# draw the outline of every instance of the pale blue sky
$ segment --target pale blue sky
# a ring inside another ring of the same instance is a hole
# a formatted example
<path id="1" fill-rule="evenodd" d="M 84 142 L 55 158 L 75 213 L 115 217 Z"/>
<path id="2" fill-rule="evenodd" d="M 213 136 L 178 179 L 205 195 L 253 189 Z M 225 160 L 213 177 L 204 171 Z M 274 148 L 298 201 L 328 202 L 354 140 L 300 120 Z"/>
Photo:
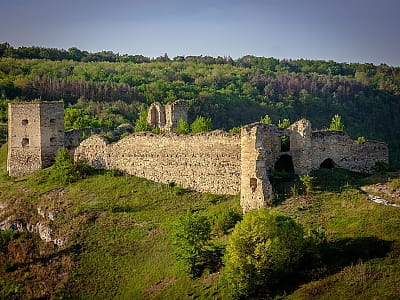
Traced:
<path id="1" fill-rule="evenodd" d="M 232 0 L 205 0 L 201 1 L 179 0 L 164 1 L 156 0 L 139 1 L 117 0 L 0 0 L 0 42 L 8 42 L 14 46 L 37 46 L 63 48 L 75 47 L 93 52 L 109 50 L 123 54 L 140 54 L 151 57 L 162 56 L 165 52 L 172 58 L 178 55 L 203 55 L 240 57 L 247 54 L 259 56 L 282 58 L 302 58 L 332 60 L 343 62 L 371 62 L 377 64 L 384 63 L 400 67 L 400 0 L 250 0 L 246 1 Z"/>

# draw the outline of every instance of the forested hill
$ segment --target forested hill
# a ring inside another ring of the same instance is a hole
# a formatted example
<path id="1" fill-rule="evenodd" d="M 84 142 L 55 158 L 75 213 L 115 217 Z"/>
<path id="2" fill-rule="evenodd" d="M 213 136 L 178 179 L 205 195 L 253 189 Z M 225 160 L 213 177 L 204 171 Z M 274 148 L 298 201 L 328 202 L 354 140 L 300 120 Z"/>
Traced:
<path id="1" fill-rule="evenodd" d="M 328 126 L 334 113 L 341 115 L 347 131 L 353 138 L 364 136 L 368 139 L 384 140 L 389 143 L 392 164 L 400 168 L 400 68 L 392 66 L 315 60 L 280 60 L 273 58 L 246 56 L 234 60 L 230 57 L 180 56 L 171 59 L 166 55 L 155 58 L 149 58 L 142 55 L 121 55 L 108 51 L 92 53 L 74 48 L 66 50 L 32 47 L 15 48 L 4 42 L 0 47 L 0 106 L 0 123 L 6 121 L 6 101 L 17 98 L 27 100 L 38 98 L 45 100 L 64 100 L 69 106 L 69 118 L 76 118 L 75 126 L 91 125 L 113 127 L 125 122 L 135 122 L 139 113 L 155 100 L 164 103 L 180 99 L 189 101 L 191 121 L 198 115 L 211 118 L 214 128 L 228 129 L 258 120 L 267 113 L 275 123 L 286 118 L 293 121 L 303 117 L 310 119 L 314 128 L 323 128 Z"/>

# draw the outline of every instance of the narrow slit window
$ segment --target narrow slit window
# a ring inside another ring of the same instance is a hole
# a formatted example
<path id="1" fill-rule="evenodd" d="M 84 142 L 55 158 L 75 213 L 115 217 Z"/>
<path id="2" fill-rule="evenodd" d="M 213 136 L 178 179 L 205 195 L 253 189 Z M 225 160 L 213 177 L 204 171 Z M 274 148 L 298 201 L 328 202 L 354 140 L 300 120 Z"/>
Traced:
<path id="1" fill-rule="evenodd" d="M 23 127 L 24 126 L 28 125 L 28 123 L 29 123 L 27 119 L 23 119 L 22 122 Z"/>

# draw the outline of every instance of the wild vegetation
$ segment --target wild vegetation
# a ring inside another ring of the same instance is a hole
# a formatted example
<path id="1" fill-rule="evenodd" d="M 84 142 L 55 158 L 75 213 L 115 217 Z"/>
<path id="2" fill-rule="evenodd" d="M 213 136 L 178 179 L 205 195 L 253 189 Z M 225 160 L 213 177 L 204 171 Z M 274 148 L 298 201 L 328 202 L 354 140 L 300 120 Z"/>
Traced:
<path id="1" fill-rule="evenodd" d="M 227 299 L 238 298 L 269 299 L 347 299 L 362 298 L 397 299 L 400 294 L 400 208 L 373 203 L 359 187 L 378 184 L 396 195 L 399 189 L 399 173 L 391 173 L 387 164 L 376 165 L 377 175 L 368 176 L 339 169 L 321 169 L 309 175 L 299 176 L 279 171 L 270 175 L 276 198 L 270 200 L 270 208 L 242 215 L 238 196 L 225 196 L 193 192 L 173 183 L 166 185 L 124 174 L 117 170 L 92 170 L 87 165 L 71 161 L 65 149 L 61 149 L 53 166 L 21 178 L 10 178 L 6 172 L 7 144 L 0 146 L 0 220 L 13 220 L 13 230 L 0 231 L 0 299 Z M 187 134 L 219 128 L 237 132 L 241 125 L 255 121 L 287 128 L 291 121 L 304 117 L 310 119 L 315 127 L 346 131 L 360 143 L 372 138 L 387 141 L 390 146 L 392 163 L 399 167 L 400 68 L 383 65 L 335 63 L 331 61 L 285 60 L 248 56 L 236 59 L 196 56 L 170 58 L 166 55 L 153 59 L 138 55 L 120 55 L 110 52 L 90 53 L 74 48 L 64 50 L 35 47 L 14 48 L 6 43 L 0 45 L 0 145 L 5 141 L 8 102 L 19 100 L 65 100 L 65 129 L 95 127 L 114 128 L 123 123 L 135 124 L 135 131 L 152 130 L 146 123 L 146 109 L 154 100 L 164 103 L 180 99 L 188 100 L 189 122 L 181 122 L 175 131 Z M 44 242 L 38 233 L 39 228 L 45 228 L 52 241 Z M 65 242 L 58 246 L 52 242 L 58 238 Z M 23 227 L 33 230 L 20 232 L 14 230 Z"/>
<path id="2" fill-rule="evenodd" d="M 134 123 L 148 106 L 155 101 L 165 103 L 180 99 L 188 100 L 190 124 L 199 116 L 211 119 L 213 128 L 227 130 L 256 121 L 267 114 L 275 125 L 280 120 L 287 119 L 292 122 L 304 117 L 310 120 L 315 128 L 327 128 L 332 117 L 337 113 L 353 140 L 362 135 L 367 139 L 383 140 L 390 144 L 391 164 L 400 167 L 400 140 L 398 134 L 400 127 L 400 68 L 383 65 L 304 60 L 280 60 L 273 58 L 246 56 L 234 60 L 230 58 L 195 56 L 169 58 L 165 55 L 154 59 L 146 58 L 140 55 L 120 55 L 110 52 L 90 53 L 74 48 L 64 50 L 35 47 L 14 48 L 4 42 L 0 47 L 0 99 L 0 123 L 6 120 L 5 107 L 6 99 L 43 100 L 64 100 L 67 105 L 66 113 L 68 128 L 92 126 L 114 128 L 122 123 Z"/>
<path id="3" fill-rule="evenodd" d="M 4 207 L 2 216 L 17 216 L 18 222 L 33 224 L 41 223 L 50 226 L 55 237 L 67 237 L 67 243 L 62 247 L 40 240 L 38 233 L 1 232 L 0 275 L 0 296 L 5 299 L 59 298 L 102 299 L 227 299 L 248 297 L 259 298 L 317 299 L 332 298 L 349 299 L 378 296 L 382 299 L 394 299 L 400 295 L 399 284 L 400 247 L 399 230 L 400 208 L 373 204 L 358 186 L 380 182 L 392 188 L 398 188 L 398 174 L 384 172 L 371 177 L 338 169 L 322 169 L 312 175 L 312 186 L 307 186 L 307 180 L 281 174 L 274 184 L 279 198 L 270 210 L 249 213 L 242 218 L 238 197 L 195 193 L 173 184 L 165 185 L 123 174 L 117 170 L 99 171 L 87 169 L 81 179 L 75 181 L 63 180 L 72 168 L 60 152 L 57 165 L 21 178 L 10 178 L 4 174 L 0 177 L 0 203 Z M 4 172 L 6 145 L 0 148 L 0 170 Z M 57 216 L 51 220 L 46 216 L 55 211 Z"/>

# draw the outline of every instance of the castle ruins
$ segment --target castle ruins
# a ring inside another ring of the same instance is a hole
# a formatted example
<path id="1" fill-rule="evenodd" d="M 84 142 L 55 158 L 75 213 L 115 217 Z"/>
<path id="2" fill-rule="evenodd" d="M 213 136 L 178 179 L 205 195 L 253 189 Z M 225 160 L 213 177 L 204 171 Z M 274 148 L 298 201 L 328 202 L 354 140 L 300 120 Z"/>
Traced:
<path id="1" fill-rule="evenodd" d="M 360 144 L 354 143 L 348 135 L 343 132 L 325 130 L 321 131 L 312 131 L 310 121 L 303 119 L 298 121 L 285 130 L 275 126 L 257 123 L 244 126 L 239 135 L 218 131 L 193 135 L 181 135 L 170 132 L 155 134 L 148 132 L 133 133 L 114 143 L 110 143 L 104 138 L 98 135 L 94 135 L 79 143 L 71 144 L 68 135 L 65 139 L 62 124 L 63 107 L 61 102 L 40 102 L 36 103 L 9 103 L 9 140 L 8 171 L 11 176 L 20 176 L 50 165 L 58 148 L 65 144 L 70 146 L 75 160 L 82 160 L 99 169 L 107 169 L 116 168 L 129 174 L 164 183 L 175 183 L 197 191 L 221 194 L 236 194 L 240 192 L 241 197 L 240 202 L 244 211 L 267 206 L 268 201 L 273 195 L 269 177 L 273 170 L 291 172 L 299 175 L 306 174 L 321 167 L 330 168 L 338 167 L 360 172 L 371 173 L 376 162 L 381 161 L 388 163 L 388 148 L 385 143 L 369 141 Z M 159 104 L 153 104 L 149 111 L 148 122 L 169 132 L 182 119 L 187 119 L 186 107 L 182 100 L 164 107 Z"/>
<path id="2" fill-rule="evenodd" d="M 187 105 L 185 100 L 179 100 L 174 102 L 163 105 L 158 102 L 152 103 L 148 110 L 147 123 L 153 127 L 157 127 L 163 131 L 172 131 L 172 129 L 177 127 L 180 120 L 187 121 Z"/>

